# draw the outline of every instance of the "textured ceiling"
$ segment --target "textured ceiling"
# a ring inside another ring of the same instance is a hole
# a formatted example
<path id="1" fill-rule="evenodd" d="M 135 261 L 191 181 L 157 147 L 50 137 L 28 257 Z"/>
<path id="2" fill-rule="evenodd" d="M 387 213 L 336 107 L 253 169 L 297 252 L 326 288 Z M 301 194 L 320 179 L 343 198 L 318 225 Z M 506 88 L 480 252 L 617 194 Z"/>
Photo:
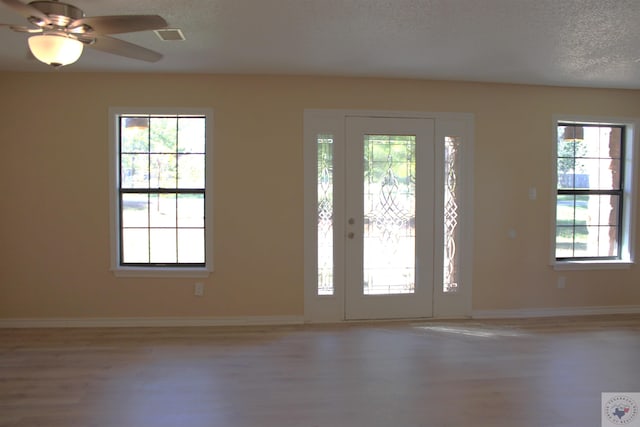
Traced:
<path id="1" fill-rule="evenodd" d="M 163 42 L 152 32 L 118 35 L 123 39 L 160 52 L 165 56 L 159 63 L 147 63 L 87 49 L 80 60 L 61 72 L 91 71 L 326 75 L 396 77 L 618 88 L 640 88 L 640 0 L 278 0 L 190 0 L 185 2 L 164 0 L 73 0 L 72 4 L 84 10 L 87 16 L 123 14 L 159 14 L 169 22 L 170 27 L 182 29 L 187 40 Z M 15 70 L 53 72 L 47 66 L 27 57 L 26 35 L 16 33 L 0 27 L 0 70 Z M 25 24 L 24 18 L 0 3 L 0 23 Z"/>

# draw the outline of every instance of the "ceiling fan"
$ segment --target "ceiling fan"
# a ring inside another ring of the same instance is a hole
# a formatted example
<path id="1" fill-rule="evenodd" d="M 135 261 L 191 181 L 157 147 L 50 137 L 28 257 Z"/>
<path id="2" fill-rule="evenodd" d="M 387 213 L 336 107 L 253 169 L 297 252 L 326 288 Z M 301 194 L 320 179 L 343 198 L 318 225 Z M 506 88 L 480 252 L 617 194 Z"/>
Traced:
<path id="1" fill-rule="evenodd" d="M 70 64 L 78 60 L 85 46 L 101 51 L 144 61 L 155 62 L 162 58 L 161 54 L 150 49 L 109 36 L 109 35 L 167 28 L 168 23 L 159 15 L 122 15 L 86 17 L 82 10 L 72 5 L 53 0 L 35 0 L 27 4 L 17 0 L 0 0 L 4 4 L 23 16 L 30 22 L 31 26 L 23 26 L 0 24 L 17 32 L 33 34 L 28 39 L 29 49 L 37 59 L 56 68 L 61 66 Z"/>

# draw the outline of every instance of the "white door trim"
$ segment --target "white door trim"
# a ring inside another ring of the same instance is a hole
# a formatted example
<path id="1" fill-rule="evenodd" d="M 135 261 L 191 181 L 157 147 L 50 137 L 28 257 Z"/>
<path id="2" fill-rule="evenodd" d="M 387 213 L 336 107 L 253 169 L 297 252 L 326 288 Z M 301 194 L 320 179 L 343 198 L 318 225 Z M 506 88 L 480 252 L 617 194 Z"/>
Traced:
<path id="1" fill-rule="evenodd" d="M 367 117 L 415 118 L 434 119 L 436 128 L 436 156 L 442 157 L 444 136 L 459 136 L 462 140 L 458 180 L 460 213 L 459 220 L 460 242 L 456 242 L 459 253 L 459 291 L 454 293 L 442 291 L 442 253 L 444 227 L 442 217 L 436 214 L 435 224 L 436 248 L 434 259 L 435 275 L 433 316 L 456 318 L 471 316 L 472 267 L 473 255 L 473 189 L 474 115 L 467 113 L 400 112 L 357 110 L 304 110 L 304 313 L 305 323 L 340 322 L 345 320 L 345 273 L 343 263 L 335 262 L 333 295 L 317 295 L 317 135 L 322 134 L 332 134 L 335 143 L 344 144 L 346 116 Z M 443 161 L 436 161 L 436 199 L 433 204 L 437 212 L 443 212 L 444 176 L 443 177 Z M 345 212 L 345 198 L 344 189 L 334 188 L 334 212 Z M 333 259 L 344 259 L 345 255 L 343 245 L 336 245 Z M 343 236 L 345 232 L 341 220 L 334 223 L 335 235 Z M 344 170 L 334 168 L 335 181 L 344 182 Z M 335 164 L 344 164 L 343 153 L 334 153 Z"/>

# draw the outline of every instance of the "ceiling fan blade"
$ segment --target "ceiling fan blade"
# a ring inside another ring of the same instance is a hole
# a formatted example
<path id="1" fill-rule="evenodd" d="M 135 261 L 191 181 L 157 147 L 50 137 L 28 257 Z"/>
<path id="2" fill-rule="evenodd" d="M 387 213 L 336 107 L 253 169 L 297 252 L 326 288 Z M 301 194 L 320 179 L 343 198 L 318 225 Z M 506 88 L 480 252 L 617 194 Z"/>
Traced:
<path id="1" fill-rule="evenodd" d="M 25 26 L 21 26 L 8 24 L 4 24 L 0 23 L 0 27 L 7 27 L 16 32 L 29 33 L 41 33 L 43 29 L 39 28 L 30 28 Z"/>
<path id="2" fill-rule="evenodd" d="M 118 39 L 105 36 L 95 37 L 95 42 L 91 44 L 87 44 L 88 47 L 105 52 L 149 62 L 157 62 L 163 57 L 160 53 L 150 50 L 135 44 Z"/>
<path id="3" fill-rule="evenodd" d="M 100 16 L 80 18 L 72 22 L 68 27 L 71 32 L 76 28 L 80 28 L 84 26 L 90 26 L 94 33 L 101 34 L 114 34 L 143 31 L 166 28 L 168 24 L 163 18 L 157 15 L 115 15 L 113 16 Z"/>
<path id="4" fill-rule="evenodd" d="M 33 17 L 38 19 L 42 21 L 47 24 L 51 23 L 51 22 L 48 16 L 39 10 L 27 4 L 23 3 L 18 0 L 0 0 L 0 1 L 20 14 L 27 18 Z"/>

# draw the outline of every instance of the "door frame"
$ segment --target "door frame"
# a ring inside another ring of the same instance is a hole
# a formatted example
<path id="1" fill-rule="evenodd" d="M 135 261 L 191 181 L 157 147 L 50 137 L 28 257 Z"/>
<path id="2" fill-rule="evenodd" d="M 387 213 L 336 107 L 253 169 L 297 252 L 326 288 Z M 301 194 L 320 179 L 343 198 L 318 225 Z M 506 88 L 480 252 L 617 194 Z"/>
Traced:
<path id="1" fill-rule="evenodd" d="M 474 141 L 474 116 L 470 113 L 444 113 L 355 110 L 304 110 L 304 119 L 304 315 L 305 323 L 345 322 L 345 266 L 343 261 L 346 257 L 344 244 L 334 244 L 334 291 L 332 295 L 317 295 L 317 135 L 322 134 L 332 134 L 335 146 L 346 147 L 346 117 L 391 118 L 421 118 L 435 120 L 435 196 L 434 205 L 435 213 L 434 273 L 433 318 L 461 318 L 471 316 L 472 271 L 473 257 L 473 173 Z M 444 137 L 454 135 L 461 139 L 458 172 L 456 176 L 458 192 L 458 238 L 456 242 L 458 261 L 458 292 L 444 292 L 442 284 L 443 278 L 443 257 L 444 235 Z M 333 152 L 334 170 L 334 182 L 345 182 L 345 150 L 338 149 Z M 345 212 L 345 189 L 334 185 L 333 212 Z M 334 223 L 334 236 L 346 236 L 346 228 L 341 220 Z"/>

